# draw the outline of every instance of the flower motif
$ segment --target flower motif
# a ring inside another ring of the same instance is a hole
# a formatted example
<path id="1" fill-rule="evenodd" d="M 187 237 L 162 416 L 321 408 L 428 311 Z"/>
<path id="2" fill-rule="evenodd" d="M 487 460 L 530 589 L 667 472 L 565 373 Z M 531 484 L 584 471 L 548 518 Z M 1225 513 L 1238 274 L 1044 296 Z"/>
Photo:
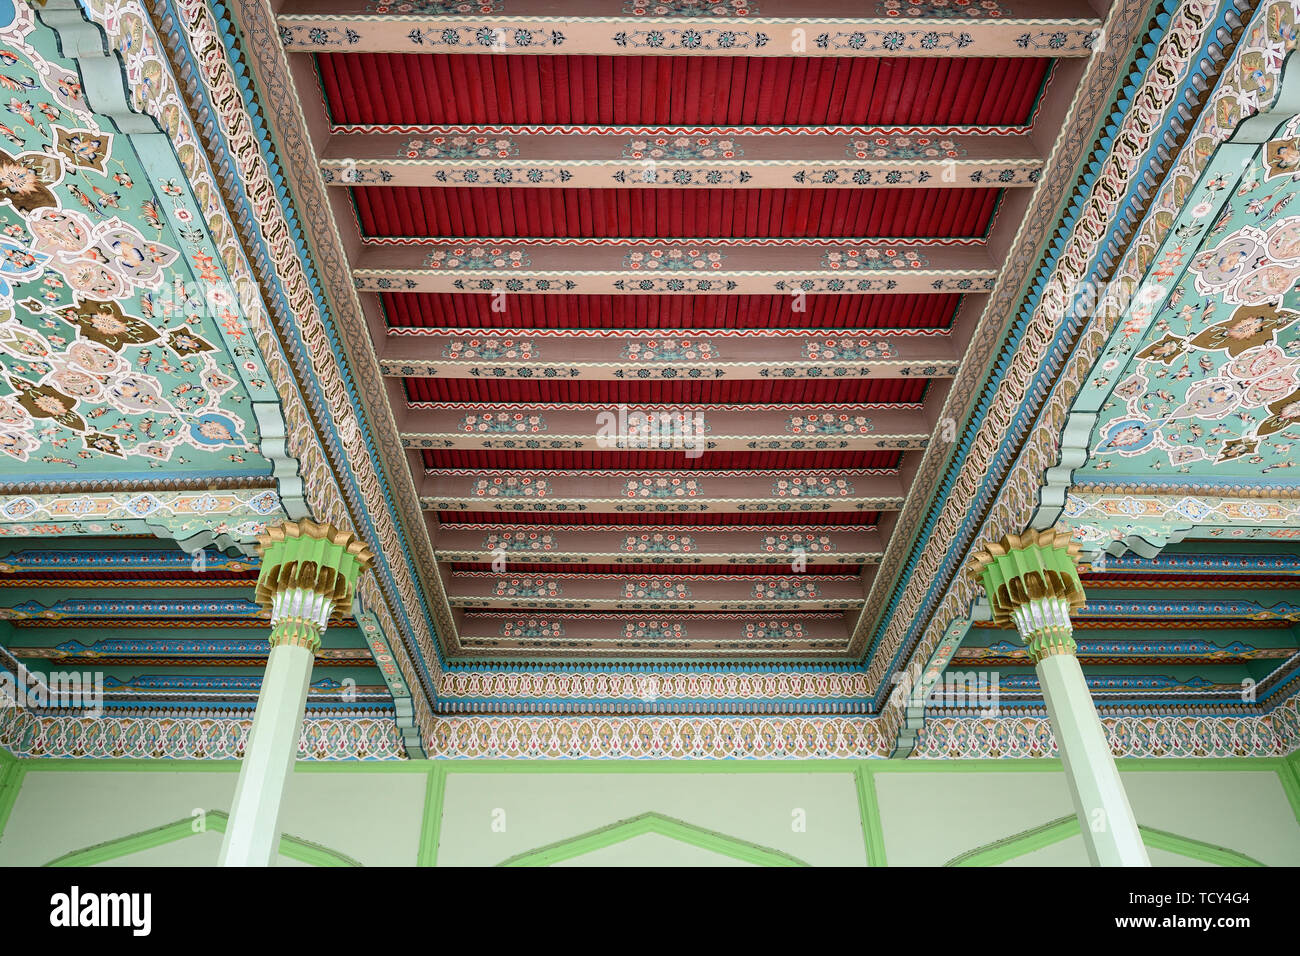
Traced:
<path id="1" fill-rule="evenodd" d="M 818 596 L 819 590 L 814 583 L 803 580 L 783 577 L 767 581 L 760 581 L 753 586 L 753 598 L 772 600 L 786 600 L 811 599 Z"/>
<path id="2" fill-rule="evenodd" d="M 11 283 L 30 281 L 39 277 L 45 266 L 52 259 L 49 255 L 29 249 L 25 246 L 7 239 L 0 239 L 0 301 L 10 301 L 15 293 Z"/>
<path id="3" fill-rule="evenodd" d="M 100 343 L 115 351 L 121 351 L 126 345 L 138 345 L 159 339 L 160 333 L 143 319 L 125 314 L 116 302 L 84 299 L 62 313 L 64 320 L 77 327 L 83 337 Z"/>
<path id="4" fill-rule="evenodd" d="M 830 552 L 836 550 L 829 536 L 798 532 L 792 532 L 775 535 L 768 535 L 763 539 L 762 546 L 764 551 L 781 553 L 797 551 L 814 552 Z"/>
<path id="5" fill-rule="evenodd" d="M 761 622 L 749 622 L 745 624 L 744 633 L 746 639 L 755 640 L 784 640 L 803 637 L 803 628 L 802 624 L 784 621 L 770 620 Z"/>
<path id="6" fill-rule="evenodd" d="M 460 424 L 461 431 L 472 433 L 535 433 L 546 430 L 545 421 L 538 415 L 525 416 L 522 412 L 498 412 L 496 413 L 471 413 L 462 418 Z"/>
<path id="7" fill-rule="evenodd" d="M 517 531 L 490 534 L 484 541 L 484 548 L 489 551 L 504 550 L 549 551 L 556 548 L 556 541 L 552 534 L 534 532 Z"/>
<path id="8" fill-rule="evenodd" d="M 167 345 L 180 356 L 192 355 L 215 350 L 213 346 L 184 327 L 167 330 Z"/>
<path id="9" fill-rule="evenodd" d="M 624 599 L 662 599 L 673 600 L 690 598 L 691 590 L 685 582 L 674 582 L 667 578 L 657 577 L 650 577 L 625 582 L 623 592 Z"/>
<path id="10" fill-rule="evenodd" d="M 501 636 L 509 638 L 559 638 L 565 634 L 565 629 L 561 621 L 553 621 L 542 618 L 530 618 L 504 622 L 500 630 Z"/>
<path id="11" fill-rule="evenodd" d="M 638 535 L 630 535 L 625 538 L 624 550 L 633 553 L 688 553 L 696 550 L 696 545 L 690 536 L 667 532 L 649 532 Z"/>
<path id="12" fill-rule="evenodd" d="M 777 497 L 845 497 L 853 493 L 853 484 L 842 478 L 832 478 L 828 476 L 814 476 L 810 475 L 778 480 L 773 484 L 772 494 Z"/>
<path id="13" fill-rule="evenodd" d="M 811 341 L 804 344 L 803 349 L 804 357 L 815 360 L 828 361 L 861 361 L 896 357 L 897 349 L 889 342 L 885 340 L 838 338 Z"/>
<path id="14" fill-rule="evenodd" d="M 209 413 L 197 417 L 190 425 L 190 438 L 200 446 L 244 445 L 239 428 L 233 419 L 227 416 L 214 413 Z"/>
<path id="15" fill-rule="evenodd" d="M 715 348 L 708 342 L 687 339 L 679 340 L 670 338 L 650 340 L 646 342 L 632 341 L 623 348 L 622 353 L 623 357 L 635 361 L 646 362 L 683 361 L 711 361 L 719 358 Z"/>
<path id="16" fill-rule="evenodd" d="M 545 497 L 549 492 L 549 485 L 545 479 L 528 476 L 496 476 L 492 478 L 480 478 L 476 480 L 473 490 L 474 495 L 478 497 Z"/>
<path id="17" fill-rule="evenodd" d="M 102 174 L 106 172 L 105 166 L 111 147 L 111 135 L 90 130 L 68 130 L 55 126 L 53 130 L 55 134 L 55 147 L 58 153 L 65 157 L 71 165 L 96 171 Z"/>
<path id="18" fill-rule="evenodd" d="M 55 207 L 59 204 L 50 187 L 62 175 L 58 158 L 40 153 L 21 153 L 16 158 L 0 149 L 0 203 L 7 202 L 20 212 L 27 213 L 46 207 Z"/>
<path id="19" fill-rule="evenodd" d="M 787 430 L 797 434 L 865 434 L 875 430 L 871 420 L 864 416 L 852 416 L 842 413 L 821 412 L 802 416 L 792 416 L 787 423 Z"/>
<path id="20" fill-rule="evenodd" d="M 97 432 L 93 432 L 83 436 L 83 444 L 86 449 L 100 452 L 114 457 L 125 458 L 125 454 L 121 447 L 120 443 L 116 437 Z"/>
<path id="21" fill-rule="evenodd" d="M 822 267 L 833 270 L 871 270 L 921 268 L 929 264 L 928 258 L 913 250 L 878 249 L 870 248 L 864 250 L 852 249 L 844 252 L 832 251 L 824 253 L 821 260 Z"/>
<path id="22" fill-rule="evenodd" d="M 497 596 L 520 597 L 557 597 L 561 592 L 559 582 L 555 580 L 528 577 L 497 580 L 493 593 Z"/>
<path id="23" fill-rule="evenodd" d="M 19 393 L 16 398 L 17 402 L 34 418 L 50 419 L 70 429 L 80 432 L 86 431 L 86 423 L 75 411 L 78 401 L 48 385 L 40 385 L 15 377 L 9 377 L 9 384 Z"/>

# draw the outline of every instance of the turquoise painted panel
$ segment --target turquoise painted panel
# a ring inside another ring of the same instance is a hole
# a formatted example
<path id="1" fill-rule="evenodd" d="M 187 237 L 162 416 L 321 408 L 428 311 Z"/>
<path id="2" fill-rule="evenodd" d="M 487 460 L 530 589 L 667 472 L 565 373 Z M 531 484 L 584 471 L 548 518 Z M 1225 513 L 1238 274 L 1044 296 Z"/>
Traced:
<path id="1" fill-rule="evenodd" d="M 236 295 L 224 273 L 167 138 L 160 133 L 125 136 L 91 110 L 74 63 L 59 54 L 55 35 L 24 9 L 0 34 L 0 353 L 0 479 L 77 480 L 131 477 L 270 474 L 271 465 L 257 450 L 259 434 L 251 403 L 277 401 Z"/>
<path id="2" fill-rule="evenodd" d="M 1140 295 L 1119 338 L 1107 351 L 1091 382 L 1091 389 L 1111 388 L 1091 439 L 1089 464 L 1075 475 L 1079 481 L 1092 477 L 1180 475 L 1221 479 L 1287 476 L 1300 462 L 1293 449 L 1300 432 L 1300 357 L 1300 206 L 1295 205 L 1300 138 L 1286 137 L 1270 142 L 1249 158 L 1243 175 L 1230 168 L 1237 151 L 1227 147 L 1218 163 L 1230 170 L 1205 177 L 1189 200 L 1173 237 L 1148 275 L 1155 316 Z"/>

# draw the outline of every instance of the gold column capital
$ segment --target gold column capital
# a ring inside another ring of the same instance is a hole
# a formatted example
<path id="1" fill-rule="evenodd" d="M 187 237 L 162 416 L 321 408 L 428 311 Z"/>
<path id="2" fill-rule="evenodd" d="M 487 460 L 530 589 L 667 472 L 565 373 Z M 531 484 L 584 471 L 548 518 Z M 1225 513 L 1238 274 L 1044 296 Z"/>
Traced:
<path id="1" fill-rule="evenodd" d="M 375 554 L 354 532 L 306 519 L 269 526 L 258 538 L 257 552 L 263 561 L 255 592 L 255 600 L 272 613 L 271 646 L 301 646 L 316 651 L 330 616 L 350 614 L 357 578 L 374 563 Z"/>
<path id="2" fill-rule="evenodd" d="M 1009 534 L 973 554 L 967 571 L 983 584 L 990 603 L 994 622 L 1003 625 L 1014 622 L 1035 665 L 1048 656 L 1076 653 L 1069 613 L 1087 602 L 1077 570 L 1080 547 L 1069 531 L 1058 529 L 1030 529 L 1020 534 Z"/>

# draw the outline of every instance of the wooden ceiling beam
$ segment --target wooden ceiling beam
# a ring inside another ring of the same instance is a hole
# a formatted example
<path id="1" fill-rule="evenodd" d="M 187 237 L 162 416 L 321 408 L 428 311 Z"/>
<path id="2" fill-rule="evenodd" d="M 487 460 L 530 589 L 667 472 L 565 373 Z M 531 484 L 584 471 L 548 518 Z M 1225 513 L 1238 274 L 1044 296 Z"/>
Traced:
<path id="1" fill-rule="evenodd" d="M 285 49 L 300 52 L 493 53 L 497 54 L 818 57 L 1086 57 L 1102 24 L 1085 0 L 996 0 L 994 15 L 984 5 L 970 4 L 963 19 L 892 17 L 890 12 L 904 12 L 909 5 L 881 3 L 868 7 L 876 16 L 864 17 L 864 5 L 842 0 L 806 4 L 793 0 L 756 0 L 747 16 L 649 16 L 628 12 L 623 5 L 590 1 L 568 5 L 565 16 L 556 16 L 555 4 L 542 0 L 512 0 L 508 8 L 498 2 L 475 3 L 471 13 L 446 15 L 378 11 L 364 0 L 288 0 L 276 17 Z"/>
<path id="2" fill-rule="evenodd" d="M 474 608 L 581 610 L 627 610 L 643 614 L 669 610 L 750 611 L 766 615 L 802 611 L 839 611 L 859 609 L 864 597 L 860 582 L 855 577 L 800 574 L 766 576 L 746 575 L 652 575 L 507 573 L 454 571 L 450 578 L 449 597 L 453 607 Z"/>
<path id="3" fill-rule="evenodd" d="M 794 405 L 688 406 L 517 404 L 423 403 L 408 403 L 406 409 L 395 409 L 402 446 L 412 449 L 552 450 L 557 451 L 595 450 L 618 451 L 679 450 L 689 455 L 703 456 L 712 451 L 834 451 L 909 450 L 927 447 L 935 427 L 935 409 L 917 405 L 853 406 Z"/>
<path id="4" fill-rule="evenodd" d="M 518 188 L 669 188 L 735 186 L 750 188 L 824 189 L 833 188 L 957 188 L 988 185 L 1010 188 L 1033 186 L 1046 164 L 1030 137 L 990 132 L 952 136 L 935 133 L 881 131 L 871 135 L 814 134 L 773 136 L 760 129 L 734 134 L 697 135 L 666 133 L 652 136 L 593 134 L 578 130 L 517 136 L 486 129 L 460 133 L 433 129 L 416 133 L 348 133 L 331 135 L 319 160 L 324 183 L 337 186 L 490 186 Z"/>
<path id="5" fill-rule="evenodd" d="M 699 564 L 733 564 L 772 565 L 774 573 L 793 572 L 795 561 L 808 565 L 844 565 L 852 567 L 877 561 L 883 552 L 883 538 L 874 527 L 863 525 L 792 525 L 662 526 L 632 525 L 598 526 L 566 524 L 491 525 L 444 523 L 438 527 L 435 543 L 440 561 L 488 563 L 504 557 L 508 565 L 558 563 L 695 565 Z"/>
<path id="6" fill-rule="evenodd" d="M 559 513 L 759 513 L 788 512 L 793 518 L 806 513 L 899 510 L 907 490 L 898 474 L 856 471 L 792 472 L 550 472 L 546 474 L 484 470 L 427 471 L 420 490 L 421 504 L 430 511 L 513 512 L 544 510 Z"/>
<path id="7" fill-rule="evenodd" d="M 958 371 L 961 355 L 953 336 L 892 336 L 860 331 L 857 335 L 793 336 L 779 334 L 739 337 L 723 333 L 683 336 L 671 331 L 653 339 L 597 337 L 582 333 L 488 338 L 474 334 L 414 335 L 391 332 L 380 344 L 379 365 L 385 376 L 483 379 L 528 379 L 565 381 L 577 379 L 675 382 L 733 380 L 904 378 L 952 377 Z"/>
<path id="8" fill-rule="evenodd" d="M 668 241 L 643 248 L 628 249 L 610 245 L 565 246 L 516 240 L 485 246 L 459 242 L 363 248 L 354 262 L 353 276 L 358 290 L 376 292 L 431 292 L 509 294 L 784 294 L 796 299 L 807 294 L 910 294 L 987 292 L 993 285 L 999 268 L 987 250 L 979 247 L 839 246 L 830 240 L 823 246 L 789 248 L 745 245 L 692 245 L 689 240 Z"/>
<path id="9" fill-rule="evenodd" d="M 462 647 L 471 654 L 545 654 L 560 651 L 597 656 L 614 656 L 654 652 L 690 656 L 734 655 L 743 658 L 779 653 L 786 654 L 843 652 L 848 634 L 841 614 L 809 613 L 740 614 L 619 612 L 573 615 L 522 612 L 469 611 L 463 615 L 460 632 Z M 655 685 L 645 684 L 648 693 Z"/>

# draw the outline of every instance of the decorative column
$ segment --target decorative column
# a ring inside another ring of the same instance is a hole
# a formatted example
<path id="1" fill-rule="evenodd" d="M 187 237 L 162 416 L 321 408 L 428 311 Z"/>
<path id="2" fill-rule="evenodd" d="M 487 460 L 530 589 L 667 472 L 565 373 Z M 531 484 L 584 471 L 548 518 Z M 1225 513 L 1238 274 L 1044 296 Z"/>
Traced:
<path id="1" fill-rule="evenodd" d="M 278 847 L 280 806 L 299 743 L 314 657 L 330 617 L 350 613 L 357 578 L 373 562 L 373 552 L 352 533 L 306 519 L 274 526 L 258 539 L 258 553 L 263 560 L 254 599 L 271 612 L 270 652 L 219 858 L 220 866 L 270 866 Z"/>
<path id="2" fill-rule="evenodd" d="M 1035 666 L 1091 863 L 1095 866 L 1150 866 L 1149 859 L 1076 655 L 1069 613 L 1086 602 L 1077 571 L 1078 546 L 1067 532 L 1030 530 L 1020 535 L 1011 535 L 975 554 L 969 572 L 984 584 L 996 624 L 1014 623 Z"/>

